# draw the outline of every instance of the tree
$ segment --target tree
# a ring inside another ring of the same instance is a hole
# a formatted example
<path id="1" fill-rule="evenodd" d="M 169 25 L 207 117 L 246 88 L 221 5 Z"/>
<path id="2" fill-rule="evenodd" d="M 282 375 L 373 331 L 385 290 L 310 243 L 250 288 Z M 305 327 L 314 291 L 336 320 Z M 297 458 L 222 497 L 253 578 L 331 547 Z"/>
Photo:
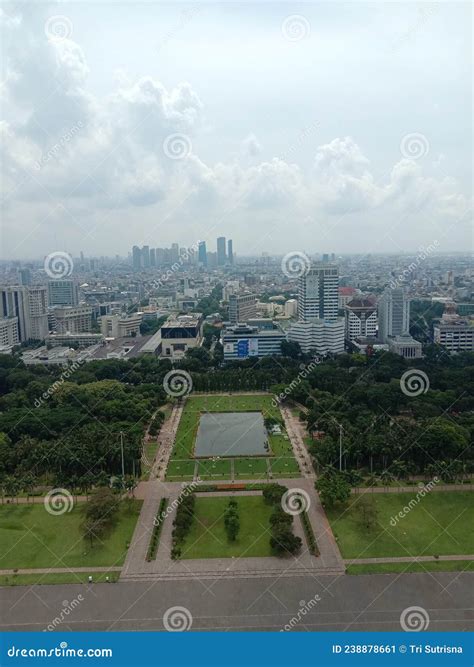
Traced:
<path id="1" fill-rule="evenodd" d="M 348 501 L 351 491 L 350 485 L 343 475 L 339 473 L 325 473 L 315 482 L 315 487 L 319 493 L 324 506 L 331 507 L 338 503 L 342 504 Z"/>
<path id="2" fill-rule="evenodd" d="M 301 358 L 301 348 L 298 342 L 282 340 L 281 345 L 281 352 L 284 357 L 289 357 L 295 359 Z"/>
<path id="3" fill-rule="evenodd" d="M 230 541 L 235 541 L 237 536 L 240 529 L 240 522 L 238 514 L 238 505 L 235 499 L 230 499 L 224 515 L 224 523 L 227 534 Z"/>
<path id="4" fill-rule="evenodd" d="M 263 496 L 265 501 L 269 504 L 274 504 L 280 502 L 282 497 L 286 491 L 286 488 L 279 484 L 275 483 L 266 485 L 263 491 Z"/>
<path id="5" fill-rule="evenodd" d="M 293 534 L 290 528 L 279 525 L 278 529 L 274 531 L 270 540 L 270 544 L 275 553 L 279 555 L 287 554 L 294 555 L 301 549 L 302 543 L 301 539 Z"/>
<path id="6" fill-rule="evenodd" d="M 81 525 L 84 539 L 89 539 L 91 548 L 95 540 L 103 539 L 106 533 L 115 525 L 117 518 L 119 506 L 119 502 L 111 489 L 107 488 L 100 488 L 92 494 L 90 499 L 85 506 L 84 519 Z"/>

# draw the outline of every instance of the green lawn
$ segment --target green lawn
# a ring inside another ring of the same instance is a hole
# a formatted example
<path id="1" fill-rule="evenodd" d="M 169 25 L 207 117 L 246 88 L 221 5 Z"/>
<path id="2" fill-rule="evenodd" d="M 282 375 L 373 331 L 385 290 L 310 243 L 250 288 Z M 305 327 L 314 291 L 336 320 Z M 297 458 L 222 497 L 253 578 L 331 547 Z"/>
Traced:
<path id="1" fill-rule="evenodd" d="M 261 496 L 235 496 L 238 506 L 240 522 L 240 531 L 235 542 L 230 542 L 227 537 L 224 524 L 224 512 L 228 504 L 230 497 L 201 497 L 196 497 L 194 522 L 182 546 L 182 558 L 188 559 L 193 558 L 259 557 L 272 555 L 270 545 L 269 518 L 272 511 L 272 506 L 266 504 Z"/>
<path id="2" fill-rule="evenodd" d="M 40 574 L 24 574 L 0 575 L 0 586 L 11 586 L 20 585 L 25 586 L 59 584 L 83 584 L 88 583 L 88 576 L 93 576 L 93 583 L 106 583 L 106 577 L 110 578 L 108 583 L 113 583 L 117 582 L 120 576 L 120 572 L 116 571 L 106 572 L 95 572 L 92 570 L 89 572 L 82 572 L 76 573 L 72 572 Z"/>
<path id="3" fill-rule="evenodd" d="M 272 395 L 210 395 L 208 396 L 192 396 L 187 398 L 178 428 L 175 443 L 166 474 L 166 479 L 171 481 L 192 479 L 194 471 L 194 460 L 193 455 L 195 439 L 198 431 L 200 417 L 203 412 L 236 412 L 261 411 L 264 418 L 270 416 L 281 421 L 282 417 L 279 408 L 272 406 Z M 266 478 L 267 472 L 267 459 L 274 467 L 274 477 L 295 476 L 299 474 L 299 468 L 293 456 L 290 441 L 281 436 L 271 436 L 269 440 L 273 456 L 266 459 L 254 457 L 247 459 L 235 458 L 235 479 Z M 230 463 L 220 462 L 210 472 L 208 463 L 204 464 L 200 458 L 198 475 L 203 479 L 230 479 Z"/>
<path id="4" fill-rule="evenodd" d="M 360 526 L 356 509 L 360 495 L 353 496 L 347 509 L 326 510 L 328 517 L 344 558 L 360 558 L 402 556 L 460 555 L 474 555 L 474 532 L 472 528 L 474 521 L 474 494 L 470 492 L 441 492 L 433 491 L 420 500 L 404 517 L 399 519 L 393 527 L 390 522 L 412 500 L 416 499 L 416 489 L 411 493 L 368 494 L 374 499 L 378 511 L 377 524 L 371 531 Z"/>
<path id="5" fill-rule="evenodd" d="M 119 566 L 124 562 L 128 546 L 132 536 L 141 506 L 142 501 L 134 500 L 130 505 L 122 503 L 117 524 L 102 544 L 99 542 L 91 548 L 83 538 L 79 527 L 83 517 L 82 510 L 83 503 L 76 505 L 71 512 L 56 516 L 49 514 L 42 504 L 0 505 L 0 569 L 62 567 L 72 567 Z"/>
<path id="6" fill-rule="evenodd" d="M 388 563 L 353 565 L 347 567 L 347 575 L 376 574 L 427 572 L 432 572 L 436 571 L 443 572 L 451 572 L 474 571 L 474 561 L 431 561 L 420 563 Z"/>
<path id="7" fill-rule="evenodd" d="M 207 480 L 220 479 L 229 480 L 231 476 L 231 462 L 229 459 L 223 460 L 221 459 L 216 461 L 208 460 L 199 460 L 198 467 L 198 476 L 203 480 Z"/>

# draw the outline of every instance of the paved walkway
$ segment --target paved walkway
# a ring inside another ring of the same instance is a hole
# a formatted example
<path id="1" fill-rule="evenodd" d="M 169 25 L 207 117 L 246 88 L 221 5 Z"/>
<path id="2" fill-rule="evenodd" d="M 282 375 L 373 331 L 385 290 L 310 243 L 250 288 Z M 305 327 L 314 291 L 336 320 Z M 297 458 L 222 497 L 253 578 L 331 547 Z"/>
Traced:
<path id="1" fill-rule="evenodd" d="M 436 558 L 432 556 L 423 556 L 413 557 L 409 556 L 399 557 L 383 557 L 373 558 L 351 559 L 345 559 L 344 562 L 346 565 L 359 564 L 394 563 L 398 563 L 396 562 L 405 563 L 425 562 L 442 561 L 469 561 L 474 560 L 474 555 L 441 555 Z"/>
<path id="2" fill-rule="evenodd" d="M 0 575 L 31 574 L 68 573 L 72 574 L 76 573 L 89 572 L 91 573 L 96 572 L 108 572 L 113 571 L 118 572 L 122 570 L 122 566 L 92 566 L 88 567 L 55 568 L 14 569 L 4 569 L 0 570 Z"/>
<path id="3" fill-rule="evenodd" d="M 416 494 L 426 485 L 422 482 L 420 486 L 417 484 L 409 486 L 387 487 L 382 486 L 374 487 L 359 487 L 350 489 L 352 494 L 375 493 L 412 493 Z M 474 484 L 443 484 L 441 485 L 435 485 L 430 488 L 430 492 L 443 491 L 474 491 Z"/>
<path id="4" fill-rule="evenodd" d="M 163 424 L 159 436 L 159 441 L 155 458 L 150 475 L 150 479 L 158 479 L 164 481 L 169 460 L 174 444 L 177 430 L 181 417 L 184 404 L 182 403 L 173 406 L 170 416 Z"/>
<path id="5" fill-rule="evenodd" d="M 285 427 L 292 444 L 293 452 L 297 461 L 301 471 L 305 478 L 314 479 L 315 475 L 310 455 L 304 441 L 304 428 L 298 418 L 294 416 L 289 408 L 281 406 L 281 410 L 285 423 Z"/>
<path id="6" fill-rule="evenodd" d="M 173 523 L 179 496 L 183 489 L 181 482 L 162 482 L 155 480 L 147 483 L 147 494 L 127 556 L 120 579 L 126 581 L 180 579 L 190 578 L 207 579 L 219 579 L 223 577 L 253 577 L 288 576 L 314 574 L 344 574 L 345 566 L 321 504 L 312 479 L 299 478 L 277 480 L 289 489 L 298 489 L 304 491 L 310 499 L 308 513 L 321 556 L 316 557 L 309 553 L 300 518 L 295 516 L 294 527 L 295 534 L 302 538 L 303 546 L 302 552 L 296 557 L 281 558 L 275 557 L 256 558 L 252 557 L 171 560 L 171 552 Z M 150 562 L 146 561 L 147 550 L 160 500 L 164 497 L 168 498 L 169 514 L 163 524 L 156 559 Z M 233 493 L 230 489 L 223 494 L 230 497 Z M 245 496 L 250 492 L 234 491 Z M 250 495 L 255 495 L 262 492 L 251 491 Z M 262 527 L 262 531 L 267 529 L 270 537 L 269 527 Z M 200 494 L 198 485 L 194 492 Z M 219 492 L 205 494 L 214 496 Z"/>

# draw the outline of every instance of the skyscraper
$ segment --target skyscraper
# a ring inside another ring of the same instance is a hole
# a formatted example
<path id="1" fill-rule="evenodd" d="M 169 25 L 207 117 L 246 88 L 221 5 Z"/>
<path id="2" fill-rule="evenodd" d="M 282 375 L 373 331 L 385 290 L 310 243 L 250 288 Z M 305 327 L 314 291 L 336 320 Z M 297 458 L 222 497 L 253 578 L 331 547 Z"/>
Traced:
<path id="1" fill-rule="evenodd" d="M 62 305 L 74 306 L 79 304 L 79 298 L 78 287 L 74 280 L 70 279 L 51 279 L 48 283 L 49 306 Z"/>
<path id="2" fill-rule="evenodd" d="M 327 320 L 328 321 L 337 319 L 338 313 L 338 288 L 339 280 L 338 267 L 334 265 L 325 264 L 323 265 L 319 264 L 312 267 L 303 275 L 298 278 L 298 316 L 301 321 L 307 321 L 318 318 Z"/>
<path id="3" fill-rule="evenodd" d="M 379 329 L 379 337 L 384 343 L 390 337 L 405 335 L 409 332 L 410 309 L 410 305 L 403 288 L 396 288 L 394 289 L 386 289 L 379 301 L 378 307 Z"/>
<path id="4" fill-rule="evenodd" d="M 207 267 L 207 255 L 206 242 L 204 241 L 200 241 L 198 245 L 198 261 L 203 267 Z"/>
<path id="5" fill-rule="evenodd" d="M 298 279 L 298 322 L 291 326 L 288 333 L 288 339 L 299 343 L 304 353 L 315 352 L 322 355 L 333 354 L 338 354 L 344 351 L 344 319 L 338 316 L 338 288 L 339 278 L 337 266 L 325 263 L 320 263 L 313 266 Z"/>
<path id="6" fill-rule="evenodd" d="M 18 318 L 18 333 L 20 342 L 32 339 L 37 340 L 42 340 L 48 335 L 48 328 L 47 305 L 48 303 L 46 287 L 40 286 L 5 286 L 0 288 L 0 317 L 7 318 Z"/>
<path id="7" fill-rule="evenodd" d="M 232 239 L 229 239 L 227 243 L 227 257 L 229 264 L 233 265 L 233 243 Z"/>
<path id="8" fill-rule="evenodd" d="M 174 242 L 171 246 L 171 262 L 173 263 L 178 262 L 179 258 L 179 244 Z"/>
<path id="9" fill-rule="evenodd" d="M 156 252 L 155 248 L 151 248 L 153 249 L 150 249 L 150 266 L 152 267 L 156 267 Z"/>
<path id="10" fill-rule="evenodd" d="M 150 268 L 150 249 L 148 245 L 146 245 L 142 247 L 142 260 L 143 268 Z"/>
<path id="11" fill-rule="evenodd" d="M 225 237 L 217 237 L 217 262 L 218 266 L 223 266 L 226 262 L 226 241 Z"/>
<path id="12" fill-rule="evenodd" d="M 132 251 L 132 261 L 133 269 L 137 271 L 141 269 L 142 265 L 142 254 L 140 248 L 137 246 L 133 246 Z"/>

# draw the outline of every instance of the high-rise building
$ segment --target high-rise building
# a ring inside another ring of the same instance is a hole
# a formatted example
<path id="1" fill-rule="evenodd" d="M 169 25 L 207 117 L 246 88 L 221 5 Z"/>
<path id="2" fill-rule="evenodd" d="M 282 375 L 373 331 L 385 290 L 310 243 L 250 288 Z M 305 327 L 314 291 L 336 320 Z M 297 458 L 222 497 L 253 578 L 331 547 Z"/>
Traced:
<path id="1" fill-rule="evenodd" d="M 77 333 L 90 332 L 92 327 L 92 306 L 67 306 L 65 307 L 56 307 L 52 309 L 50 313 L 54 319 L 54 330 L 58 333 Z"/>
<path id="2" fill-rule="evenodd" d="M 298 316 L 301 321 L 307 321 L 317 318 L 330 321 L 336 319 L 338 315 L 338 284 L 339 278 L 337 266 L 326 264 L 318 264 L 313 266 L 303 275 L 298 278 Z"/>
<path id="3" fill-rule="evenodd" d="M 18 270 L 21 285 L 26 286 L 31 285 L 31 272 L 29 268 L 23 268 Z"/>
<path id="4" fill-rule="evenodd" d="M 156 250 L 157 249 L 153 248 L 151 249 L 150 250 L 150 266 L 152 267 L 156 267 Z"/>
<path id="5" fill-rule="evenodd" d="M 226 241 L 225 237 L 217 237 L 217 262 L 218 266 L 223 266 L 226 262 Z"/>
<path id="6" fill-rule="evenodd" d="M 58 305 L 75 306 L 79 304 L 79 296 L 77 283 L 71 279 L 55 279 L 48 281 L 49 306 L 54 306 Z"/>
<path id="7" fill-rule="evenodd" d="M 17 318 L 17 323 L 18 337 L 21 342 L 29 340 L 43 340 L 48 333 L 47 300 L 47 292 L 46 287 L 38 286 L 4 286 L 0 288 L 0 318 Z"/>
<path id="8" fill-rule="evenodd" d="M 228 262 L 231 266 L 233 263 L 233 243 L 232 239 L 229 239 L 227 243 L 227 256 Z"/>
<path id="9" fill-rule="evenodd" d="M 204 241 L 200 241 L 198 245 L 198 263 L 204 267 L 207 267 L 207 257 L 206 242 Z"/>
<path id="10" fill-rule="evenodd" d="M 143 268 L 148 269 L 146 268 L 150 268 L 150 249 L 148 245 L 146 245 L 142 247 L 142 256 Z"/>
<path id="11" fill-rule="evenodd" d="M 322 263 L 311 266 L 298 280 L 298 321 L 289 328 L 288 339 L 299 343 L 303 353 L 315 352 L 322 355 L 330 354 L 338 354 L 344 351 L 344 318 L 338 318 L 338 286 L 339 282 L 338 267 L 327 263 Z"/>
<path id="12" fill-rule="evenodd" d="M 254 294 L 248 293 L 239 295 L 233 294 L 229 295 L 229 320 L 231 324 L 245 323 L 250 319 L 255 318 L 257 313 L 256 306 L 256 298 Z"/>
<path id="13" fill-rule="evenodd" d="M 347 341 L 352 342 L 357 338 L 375 338 L 377 331 L 377 310 L 374 302 L 366 298 L 354 298 L 345 305 L 345 336 Z"/>
<path id="14" fill-rule="evenodd" d="M 133 246 L 132 251 L 132 261 L 133 269 L 139 271 L 142 267 L 142 254 L 140 248 L 137 246 Z"/>
<path id="15" fill-rule="evenodd" d="M 173 263 L 178 262 L 179 258 L 179 244 L 174 242 L 171 246 L 171 262 Z"/>
<path id="16" fill-rule="evenodd" d="M 405 335 L 409 332 L 410 310 L 410 305 L 407 296 L 402 288 L 397 288 L 393 289 L 386 289 L 379 301 L 378 305 L 379 337 L 383 342 L 387 342 L 390 337 Z"/>
<path id="17" fill-rule="evenodd" d="M 18 332 L 18 317 L 11 317 L 9 318 L 0 318 L 0 352 L 5 351 L 10 351 L 7 349 L 16 345 L 20 342 Z"/>

